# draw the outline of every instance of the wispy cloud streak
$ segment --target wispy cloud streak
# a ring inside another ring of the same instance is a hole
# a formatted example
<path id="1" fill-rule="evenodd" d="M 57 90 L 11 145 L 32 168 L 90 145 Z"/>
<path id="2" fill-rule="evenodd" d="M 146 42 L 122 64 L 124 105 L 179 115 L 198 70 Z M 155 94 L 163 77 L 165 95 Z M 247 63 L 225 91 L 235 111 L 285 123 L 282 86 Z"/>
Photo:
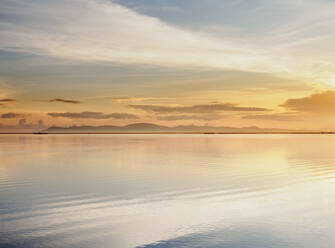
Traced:
<path id="1" fill-rule="evenodd" d="M 24 116 L 23 115 L 18 113 L 10 112 L 8 113 L 1 114 L 1 118 L 6 119 L 12 119 L 20 117 Z"/>
<path id="2" fill-rule="evenodd" d="M 218 120 L 222 118 L 223 118 L 223 116 L 218 114 L 211 114 L 207 115 L 172 115 L 158 116 L 157 118 L 158 120 L 167 121 L 175 121 L 190 120 L 209 121 Z"/>
<path id="3" fill-rule="evenodd" d="M 14 102 L 17 100 L 9 98 L 3 98 L 5 99 L 0 99 L 0 103 L 7 103 Z"/>
<path id="4" fill-rule="evenodd" d="M 231 103 L 220 103 L 216 104 L 199 105 L 185 106 L 176 106 L 154 105 L 145 105 L 137 104 L 129 105 L 130 107 L 150 112 L 161 113 L 208 113 L 213 112 L 230 111 L 237 112 L 235 111 L 244 112 L 248 112 L 269 111 L 270 109 L 258 107 L 241 107 L 235 104 Z"/>
<path id="5" fill-rule="evenodd" d="M 105 114 L 101 112 L 91 112 L 85 111 L 87 112 L 73 112 L 53 113 L 48 113 L 49 116 L 54 117 L 60 117 L 72 119 L 108 119 L 112 118 L 117 119 L 136 119 L 140 118 L 136 115 L 125 113 L 117 113 Z"/>
<path id="6" fill-rule="evenodd" d="M 291 25 L 286 23 L 274 29 L 274 33 L 267 34 L 261 39 L 230 37 L 214 37 L 205 32 L 194 31 L 164 23 L 160 19 L 143 15 L 113 2 L 89 0 L 67 0 L 51 1 L 33 0 L 28 2 L 23 0 L 2 0 L 2 10 L 3 14 L 0 20 L 0 49 L 26 52 L 71 60 L 97 62 L 111 62 L 124 64 L 135 63 L 169 66 L 187 66 L 264 72 L 293 77 L 298 76 L 311 78 L 321 81 L 329 80 L 335 67 L 333 62 L 335 58 L 327 52 L 335 38 L 326 34 L 335 27 L 334 21 L 325 21 L 325 17 L 332 17 L 335 7 L 330 1 L 293 1 L 274 1 L 278 5 L 297 13 L 297 20 L 293 20 Z M 312 23 L 318 23 L 317 27 L 307 30 L 302 29 Z M 306 14 L 302 15 L 298 9 L 305 9 Z M 300 51 L 300 44 L 304 44 L 304 51 Z M 306 50 L 310 52 L 307 60 L 305 54 Z M 326 55 L 327 61 L 321 58 Z"/>
<path id="7" fill-rule="evenodd" d="M 50 99 L 49 102 L 59 102 L 63 103 L 78 104 L 82 102 L 75 100 L 64 99 L 60 98 L 53 98 L 55 99 Z"/>

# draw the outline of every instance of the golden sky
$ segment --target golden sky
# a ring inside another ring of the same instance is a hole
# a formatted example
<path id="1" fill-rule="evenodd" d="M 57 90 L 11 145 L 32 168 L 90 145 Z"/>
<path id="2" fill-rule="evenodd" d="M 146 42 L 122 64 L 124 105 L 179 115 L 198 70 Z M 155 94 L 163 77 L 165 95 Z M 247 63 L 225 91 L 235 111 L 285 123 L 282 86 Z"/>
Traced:
<path id="1" fill-rule="evenodd" d="M 39 129 L 54 125 L 64 126 L 77 125 L 124 125 L 137 122 L 147 122 L 170 126 L 183 125 L 202 125 L 239 127 L 254 126 L 269 128 L 324 130 L 335 130 L 335 48 L 334 23 L 335 2 L 327 0 L 249 0 L 234 1 L 172 0 L 168 1 L 136 0 L 30 0 L 0 0 L 0 130 L 16 130 Z"/>

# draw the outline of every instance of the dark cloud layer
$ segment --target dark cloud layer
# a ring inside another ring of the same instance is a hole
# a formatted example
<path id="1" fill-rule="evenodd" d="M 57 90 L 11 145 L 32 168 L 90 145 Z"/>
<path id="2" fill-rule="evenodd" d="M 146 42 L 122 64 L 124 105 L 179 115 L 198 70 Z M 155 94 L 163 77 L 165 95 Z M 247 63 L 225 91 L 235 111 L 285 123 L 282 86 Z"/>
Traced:
<path id="1" fill-rule="evenodd" d="M 1 114 L 1 118 L 6 119 L 10 119 L 17 118 L 22 116 L 22 114 L 15 113 L 11 112 L 7 113 Z"/>
<path id="2" fill-rule="evenodd" d="M 212 115 L 174 115 L 158 116 L 157 118 L 158 120 L 169 121 L 187 120 L 195 120 L 208 121 L 221 119 L 223 116 L 215 114 L 210 114 Z"/>
<path id="3" fill-rule="evenodd" d="M 136 115 L 125 113 L 117 113 L 105 114 L 101 112 L 66 112 L 62 113 L 48 113 L 49 116 L 56 117 L 61 117 L 73 119 L 108 119 L 112 118 L 117 119 L 136 119 L 140 118 Z"/>
<path id="4" fill-rule="evenodd" d="M 60 102 L 64 103 L 77 104 L 81 103 L 80 101 L 74 100 L 65 99 L 59 98 L 55 98 L 48 101 L 53 102 Z"/>
<path id="5" fill-rule="evenodd" d="M 235 104 L 231 103 L 219 103 L 217 104 L 198 105 L 186 106 L 179 106 L 175 107 L 160 105 L 129 105 L 130 107 L 150 112 L 161 113 L 161 114 L 168 113 L 209 113 L 225 111 L 239 111 L 243 112 L 244 111 L 248 112 L 257 111 L 269 111 L 269 109 L 256 107 L 241 107 Z"/>
<path id="6" fill-rule="evenodd" d="M 0 99 L 1 104 L 2 103 L 15 102 L 16 100 L 15 99 L 5 98 L 4 99 Z"/>
<path id="7" fill-rule="evenodd" d="M 291 110 L 299 111 L 303 112 L 324 113 L 335 113 L 335 91 L 326 91 L 319 93 L 315 93 L 309 96 L 301 98 L 289 99 L 283 104 L 279 106 L 281 106 Z"/>
<path id="8" fill-rule="evenodd" d="M 17 101 L 15 99 L 7 98 L 2 98 L 4 99 L 0 99 L 0 106 L 6 106 L 6 104 L 9 104 L 15 102 Z"/>

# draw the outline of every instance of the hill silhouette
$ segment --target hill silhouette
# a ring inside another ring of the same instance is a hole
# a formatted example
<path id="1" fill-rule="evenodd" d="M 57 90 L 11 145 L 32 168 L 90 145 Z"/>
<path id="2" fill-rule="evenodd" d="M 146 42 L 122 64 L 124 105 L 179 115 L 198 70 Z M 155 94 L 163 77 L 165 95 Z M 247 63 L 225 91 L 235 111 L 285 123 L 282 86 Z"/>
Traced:
<path id="1" fill-rule="evenodd" d="M 295 130 L 282 129 L 266 128 L 260 128 L 256 126 L 244 127 L 239 128 L 237 127 L 221 126 L 217 127 L 211 126 L 182 125 L 171 127 L 153 124 L 154 123 L 134 123 L 129 125 L 121 126 L 108 125 L 100 126 L 86 126 L 88 125 L 78 126 L 63 127 L 55 126 L 50 127 L 47 129 L 43 130 L 43 132 L 54 133 L 116 133 L 142 133 L 140 132 L 149 133 L 154 132 L 175 133 L 175 132 L 182 133 L 189 133 L 187 132 L 196 133 L 212 132 L 215 133 L 226 132 L 230 133 L 257 132 L 290 132 Z"/>

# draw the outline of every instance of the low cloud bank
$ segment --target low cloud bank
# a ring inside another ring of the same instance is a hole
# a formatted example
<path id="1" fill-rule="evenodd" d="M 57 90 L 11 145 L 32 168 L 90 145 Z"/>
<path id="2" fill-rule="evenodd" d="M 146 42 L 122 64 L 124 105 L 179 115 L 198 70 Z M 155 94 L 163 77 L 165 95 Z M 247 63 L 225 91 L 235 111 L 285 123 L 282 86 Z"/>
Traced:
<path id="1" fill-rule="evenodd" d="M 164 114 L 165 113 L 211 113 L 225 111 L 231 111 L 236 112 L 238 111 L 243 112 L 247 112 L 270 111 L 270 109 L 258 107 L 241 107 L 236 104 L 230 103 L 219 103 L 217 104 L 192 105 L 190 106 L 176 106 L 154 105 L 142 105 L 138 104 L 128 105 L 131 107 L 135 109 L 145 110 L 144 111 Z"/>

